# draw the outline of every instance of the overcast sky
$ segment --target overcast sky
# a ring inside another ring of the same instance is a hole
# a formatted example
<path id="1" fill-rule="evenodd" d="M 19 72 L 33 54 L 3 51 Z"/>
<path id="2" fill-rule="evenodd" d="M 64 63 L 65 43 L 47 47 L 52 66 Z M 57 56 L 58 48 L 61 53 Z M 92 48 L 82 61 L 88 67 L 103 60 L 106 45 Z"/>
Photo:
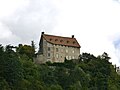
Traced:
<path id="1" fill-rule="evenodd" d="M 118 0 L 0 0 L 0 42 L 4 45 L 8 44 L 17 45 L 20 43 L 25 44 L 30 44 L 32 39 L 33 40 L 35 41 L 37 47 L 39 46 L 38 45 L 41 33 L 43 31 L 47 34 L 51 34 L 64 36 L 71 37 L 71 35 L 75 35 L 76 40 L 77 39 L 81 46 L 81 53 L 86 52 L 91 53 L 95 55 L 100 55 L 104 52 L 107 52 L 112 59 L 110 60 L 113 64 L 117 64 L 117 66 L 120 66 L 120 1 Z"/>

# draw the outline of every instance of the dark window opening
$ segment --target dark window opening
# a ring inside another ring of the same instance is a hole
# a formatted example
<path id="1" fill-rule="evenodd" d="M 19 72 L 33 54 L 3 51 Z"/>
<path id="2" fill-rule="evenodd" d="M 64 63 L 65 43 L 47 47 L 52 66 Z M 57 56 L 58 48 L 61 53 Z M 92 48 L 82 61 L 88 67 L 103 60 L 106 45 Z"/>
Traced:
<path id="1" fill-rule="evenodd" d="M 50 47 L 48 47 L 48 51 L 50 51 Z"/>
<path id="2" fill-rule="evenodd" d="M 63 40 L 60 40 L 60 42 L 63 42 Z"/>
<path id="3" fill-rule="evenodd" d="M 52 38 L 50 38 L 50 41 L 52 41 Z"/>
<path id="4" fill-rule="evenodd" d="M 73 41 L 73 45 L 74 44 L 77 42 Z"/>
<path id="5" fill-rule="evenodd" d="M 58 52 L 58 48 L 56 48 L 56 52 Z"/>
<path id="6" fill-rule="evenodd" d="M 69 43 L 69 41 L 66 42 Z"/>
<path id="7" fill-rule="evenodd" d="M 55 39 L 55 41 L 58 41 L 58 39 Z"/>
<path id="8" fill-rule="evenodd" d="M 48 53 L 48 57 L 50 57 L 50 53 Z"/>

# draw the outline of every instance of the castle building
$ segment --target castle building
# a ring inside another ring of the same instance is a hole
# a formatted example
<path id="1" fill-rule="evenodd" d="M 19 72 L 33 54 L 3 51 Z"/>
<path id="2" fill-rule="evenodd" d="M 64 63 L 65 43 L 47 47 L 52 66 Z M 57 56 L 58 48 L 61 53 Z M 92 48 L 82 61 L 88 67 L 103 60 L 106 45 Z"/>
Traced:
<path id="1" fill-rule="evenodd" d="M 72 37 L 66 37 L 51 35 L 45 34 L 43 31 L 41 34 L 41 38 L 39 44 L 39 49 L 36 61 L 38 63 L 44 63 L 48 61 L 53 62 L 64 62 L 65 58 L 68 60 L 74 59 L 78 59 L 80 54 L 80 47 L 81 47 L 77 41 L 76 38 L 75 39 L 73 34 Z"/>

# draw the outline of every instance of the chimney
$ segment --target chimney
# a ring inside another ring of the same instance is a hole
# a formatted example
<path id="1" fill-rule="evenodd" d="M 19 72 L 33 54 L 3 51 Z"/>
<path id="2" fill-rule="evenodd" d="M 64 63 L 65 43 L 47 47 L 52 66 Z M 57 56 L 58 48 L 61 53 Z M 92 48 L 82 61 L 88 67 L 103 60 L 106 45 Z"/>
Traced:
<path id="1" fill-rule="evenodd" d="M 74 38 L 74 35 L 72 35 L 72 38 Z"/>
<path id="2" fill-rule="evenodd" d="M 40 33 L 43 35 L 44 33 L 45 32 Z"/>

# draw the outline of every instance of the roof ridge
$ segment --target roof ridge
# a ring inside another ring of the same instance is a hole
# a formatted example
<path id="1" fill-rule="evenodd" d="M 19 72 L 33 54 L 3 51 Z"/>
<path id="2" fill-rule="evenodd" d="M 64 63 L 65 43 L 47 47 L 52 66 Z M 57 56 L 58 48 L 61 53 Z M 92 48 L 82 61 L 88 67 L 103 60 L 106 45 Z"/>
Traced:
<path id="1" fill-rule="evenodd" d="M 54 35 L 46 34 L 42 34 L 44 35 L 56 37 L 64 38 L 73 39 L 72 37 L 66 37 Z"/>

